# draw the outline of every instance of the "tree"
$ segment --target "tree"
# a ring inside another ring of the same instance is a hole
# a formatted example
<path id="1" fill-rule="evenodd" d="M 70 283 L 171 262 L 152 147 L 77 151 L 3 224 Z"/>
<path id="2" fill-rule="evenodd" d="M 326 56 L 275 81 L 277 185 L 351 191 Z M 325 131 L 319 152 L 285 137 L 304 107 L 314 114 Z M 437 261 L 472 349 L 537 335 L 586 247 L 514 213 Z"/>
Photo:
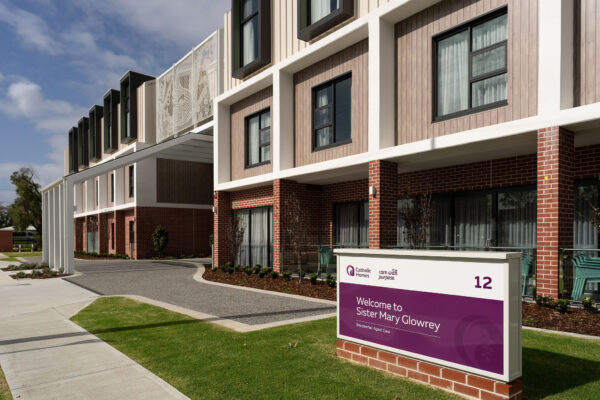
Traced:
<path id="1" fill-rule="evenodd" d="M 17 171 L 13 172 L 10 178 L 11 182 L 15 187 L 17 196 L 10 210 L 10 216 L 14 225 L 15 231 L 26 231 L 28 226 L 31 225 L 36 229 L 38 237 L 42 234 L 42 198 L 39 184 L 35 182 L 36 175 L 32 168 L 22 168 Z"/>
<path id="2" fill-rule="evenodd" d="M 164 226 L 160 225 L 155 228 L 155 229 L 151 237 L 153 244 L 154 250 L 158 252 L 160 257 L 162 257 L 162 252 L 167 245 L 169 240 L 169 235 L 167 230 Z"/>
<path id="3" fill-rule="evenodd" d="M 238 256 L 240 251 L 240 248 L 244 240 L 245 232 L 246 228 L 241 219 L 240 213 L 236 213 L 233 219 L 232 224 L 228 229 L 228 235 L 231 240 L 233 262 L 237 263 Z"/>
<path id="4" fill-rule="evenodd" d="M 404 233 L 409 246 L 414 249 L 424 248 L 427 243 L 427 239 L 431 220 L 433 213 L 432 199 L 429 190 L 426 193 L 413 196 L 407 199 L 398 211 L 400 220 L 404 223 Z"/>
<path id="5" fill-rule="evenodd" d="M 303 274 L 302 271 L 302 251 L 306 244 L 308 235 L 307 226 L 304 218 L 300 217 L 303 215 L 301 203 L 296 190 L 292 190 L 284 199 L 282 210 L 282 217 L 285 222 L 284 226 L 285 238 L 285 243 L 289 250 L 296 255 L 297 265 L 300 284 L 302 281 Z"/>
<path id="6" fill-rule="evenodd" d="M 7 227 L 12 225 L 12 220 L 10 214 L 10 207 L 0 205 L 0 228 L 2 228 Z"/>

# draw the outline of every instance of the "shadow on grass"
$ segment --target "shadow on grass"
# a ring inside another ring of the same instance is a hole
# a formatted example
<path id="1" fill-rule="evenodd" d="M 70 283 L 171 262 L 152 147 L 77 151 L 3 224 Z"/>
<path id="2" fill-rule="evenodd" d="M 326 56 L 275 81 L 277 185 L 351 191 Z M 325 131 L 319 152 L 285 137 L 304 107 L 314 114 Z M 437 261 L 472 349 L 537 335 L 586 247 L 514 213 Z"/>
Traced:
<path id="1" fill-rule="evenodd" d="M 524 395 L 528 400 L 545 398 L 552 395 L 557 395 L 566 391 L 572 389 L 594 382 L 598 382 L 598 388 L 600 391 L 600 362 L 579 358 L 557 353 L 531 348 L 523 347 L 523 371 Z M 577 394 L 573 393 L 573 397 L 569 398 L 576 398 Z"/>

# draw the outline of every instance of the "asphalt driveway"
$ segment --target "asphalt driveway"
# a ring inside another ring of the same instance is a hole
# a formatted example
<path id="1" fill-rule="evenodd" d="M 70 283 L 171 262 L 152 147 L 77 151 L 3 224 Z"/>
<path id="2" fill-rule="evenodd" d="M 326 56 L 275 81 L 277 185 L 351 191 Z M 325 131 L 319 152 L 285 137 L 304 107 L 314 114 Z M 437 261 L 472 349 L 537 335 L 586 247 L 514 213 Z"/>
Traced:
<path id="1" fill-rule="evenodd" d="M 336 312 L 336 306 L 313 301 L 249 291 L 241 289 L 219 286 L 198 282 L 192 278 L 197 270 L 193 264 L 176 261 L 129 261 L 125 260 L 97 261 L 75 259 L 75 268 L 81 275 L 64 279 L 70 282 L 92 291 L 100 295 L 137 295 L 164 302 L 185 308 L 250 325 L 263 324 L 332 313 Z"/>

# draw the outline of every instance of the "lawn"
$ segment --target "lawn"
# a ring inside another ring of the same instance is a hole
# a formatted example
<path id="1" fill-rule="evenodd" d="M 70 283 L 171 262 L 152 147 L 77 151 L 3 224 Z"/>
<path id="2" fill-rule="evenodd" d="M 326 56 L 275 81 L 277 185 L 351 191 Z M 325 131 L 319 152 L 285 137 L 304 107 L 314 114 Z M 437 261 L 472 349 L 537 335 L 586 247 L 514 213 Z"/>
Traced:
<path id="1" fill-rule="evenodd" d="M 10 391 L 1 367 L 0 368 L 0 400 L 12 400 L 12 395 Z"/>
<path id="2" fill-rule="evenodd" d="M 42 257 L 42 252 L 4 252 L 2 253 L 8 257 Z"/>
<path id="3" fill-rule="evenodd" d="M 156 307 L 121 298 L 102 298 L 75 316 L 73 320 L 149 369 L 191 398 L 219 399 L 223 398 L 358 399 L 426 398 L 430 399 L 457 398 L 448 394 L 337 359 L 335 355 L 335 318 L 242 334 L 231 331 Z M 586 340 L 525 330 L 523 334 L 523 373 L 525 396 L 529 399 L 553 398 L 558 399 L 600 399 L 600 340 Z"/>

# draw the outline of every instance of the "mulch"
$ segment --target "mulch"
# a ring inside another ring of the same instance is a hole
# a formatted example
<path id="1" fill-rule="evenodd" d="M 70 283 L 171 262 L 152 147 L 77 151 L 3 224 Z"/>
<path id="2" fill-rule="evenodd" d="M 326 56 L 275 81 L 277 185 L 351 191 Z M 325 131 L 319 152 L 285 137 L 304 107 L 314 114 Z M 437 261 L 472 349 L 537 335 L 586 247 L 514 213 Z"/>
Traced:
<path id="1" fill-rule="evenodd" d="M 577 308 L 568 308 L 567 313 L 563 314 L 556 310 L 550 308 L 538 306 L 536 303 L 522 303 L 522 315 L 523 325 L 527 326 L 552 330 L 577 333 L 587 335 L 600 336 L 600 312 L 593 313 Z"/>
<path id="2" fill-rule="evenodd" d="M 68 274 L 59 274 L 50 276 L 45 274 L 36 276 L 32 276 L 31 274 L 26 274 L 26 276 L 21 278 L 17 278 L 15 273 L 14 275 L 10 275 L 10 277 L 16 280 L 19 279 L 46 279 L 59 278 L 69 276 Z"/>
<path id="3" fill-rule="evenodd" d="M 290 294 L 300 295 L 315 298 L 335 301 L 337 299 L 336 288 L 328 287 L 324 281 L 319 281 L 313 286 L 306 277 L 301 284 L 297 277 L 286 280 L 281 276 L 275 279 L 268 275 L 261 278 L 256 274 L 248 275 L 245 272 L 237 271 L 231 274 L 220 270 L 212 271 L 210 267 L 206 267 L 203 278 L 207 280 L 217 282 L 266 290 Z"/>
<path id="4" fill-rule="evenodd" d="M 124 258 L 114 257 L 103 257 L 93 256 L 87 255 L 77 254 L 73 257 L 77 259 L 90 260 L 121 260 Z"/>

